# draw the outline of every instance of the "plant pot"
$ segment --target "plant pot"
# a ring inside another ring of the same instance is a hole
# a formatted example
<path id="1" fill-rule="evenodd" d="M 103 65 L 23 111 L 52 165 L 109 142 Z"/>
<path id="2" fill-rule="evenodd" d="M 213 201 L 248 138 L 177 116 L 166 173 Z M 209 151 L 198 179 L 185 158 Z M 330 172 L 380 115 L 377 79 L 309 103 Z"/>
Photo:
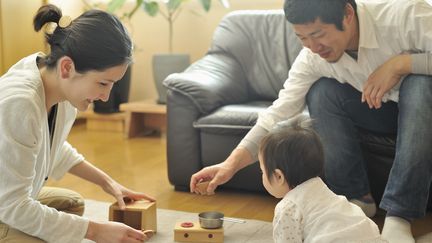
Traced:
<path id="1" fill-rule="evenodd" d="M 104 102 L 100 100 L 94 101 L 93 109 L 95 113 L 114 113 L 119 112 L 119 107 L 121 103 L 127 103 L 129 98 L 129 93 L 131 78 L 131 65 L 130 64 L 125 74 L 119 81 L 117 81 L 114 85 L 111 91 L 108 101 Z"/>
<path id="2" fill-rule="evenodd" d="M 190 58 L 188 54 L 158 54 L 153 56 L 152 63 L 153 69 L 153 73 L 155 84 L 158 94 L 157 103 L 161 104 L 165 104 L 167 99 L 166 96 L 166 89 L 162 84 L 166 77 L 172 73 L 176 73 L 183 72 L 190 64 Z"/>

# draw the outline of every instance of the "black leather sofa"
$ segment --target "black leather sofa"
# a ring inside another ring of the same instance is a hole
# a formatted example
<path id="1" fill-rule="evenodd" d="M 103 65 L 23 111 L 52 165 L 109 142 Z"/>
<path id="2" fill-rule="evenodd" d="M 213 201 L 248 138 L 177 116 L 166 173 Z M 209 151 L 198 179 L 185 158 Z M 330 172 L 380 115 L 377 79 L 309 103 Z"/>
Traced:
<path id="1" fill-rule="evenodd" d="M 281 10 L 267 11 L 236 11 L 229 14 L 221 21 L 214 34 L 212 44 L 207 54 L 182 73 L 172 74 L 163 83 L 168 89 L 167 115 L 168 119 L 167 144 L 168 174 L 170 182 L 174 185 L 176 190 L 189 190 L 190 176 L 204 167 L 221 162 L 225 159 L 256 122 L 259 111 L 265 109 L 275 99 L 288 75 L 289 68 L 302 47 Z M 394 157 L 395 136 L 383 136 L 362 131 L 360 139 L 367 164 L 372 193 L 375 199 L 379 201 L 382 195 Z M 261 181 L 258 162 L 238 172 L 228 183 L 221 187 L 253 191 L 264 191 Z"/>

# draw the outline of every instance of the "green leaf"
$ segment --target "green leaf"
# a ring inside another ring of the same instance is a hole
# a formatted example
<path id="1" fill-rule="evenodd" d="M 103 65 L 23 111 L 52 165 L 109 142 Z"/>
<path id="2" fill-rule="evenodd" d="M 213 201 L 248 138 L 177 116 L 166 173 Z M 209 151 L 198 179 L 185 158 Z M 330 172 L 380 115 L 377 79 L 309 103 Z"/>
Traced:
<path id="1" fill-rule="evenodd" d="M 173 11 L 177 9 L 181 4 L 184 1 L 182 0 L 169 0 L 167 3 L 167 7 L 169 11 Z"/>
<path id="2" fill-rule="evenodd" d="M 210 10 L 211 4 L 211 0 L 200 0 L 200 2 L 206 12 L 208 12 Z"/>
<path id="3" fill-rule="evenodd" d="M 107 12 L 111 13 L 115 12 L 115 11 L 123 6 L 126 0 L 111 0 L 108 4 L 107 8 Z"/>
<path id="4" fill-rule="evenodd" d="M 140 7 L 143 3 L 144 0 L 136 0 L 135 6 L 134 7 L 131 11 L 127 13 L 127 16 L 129 19 L 132 18 L 132 17 Z"/>
<path id="5" fill-rule="evenodd" d="M 159 5 L 158 3 L 153 1 L 154 2 L 148 2 L 144 1 L 142 6 L 143 6 L 145 12 L 149 15 L 153 17 L 156 16 L 159 11 Z"/>

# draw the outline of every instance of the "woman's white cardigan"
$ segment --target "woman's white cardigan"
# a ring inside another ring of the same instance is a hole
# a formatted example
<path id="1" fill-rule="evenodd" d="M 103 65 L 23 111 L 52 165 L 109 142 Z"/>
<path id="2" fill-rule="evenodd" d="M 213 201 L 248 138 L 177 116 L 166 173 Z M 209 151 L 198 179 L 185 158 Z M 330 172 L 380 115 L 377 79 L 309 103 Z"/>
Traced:
<path id="1" fill-rule="evenodd" d="M 81 217 L 64 213 L 43 205 L 36 199 L 48 176 L 59 180 L 70 168 L 84 160 L 83 156 L 78 153 L 66 140 L 76 116 L 76 109 L 68 102 L 60 102 L 58 106 L 55 130 L 51 149 L 50 143 L 47 112 L 45 104 L 45 96 L 44 89 L 40 74 L 36 64 L 36 58 L 43 53 L 37 53 L 23 59 L 13 66 L 5 75 L 0 78 L 0 221 L 14 228 L 49 242 L 81 242 L 86 233 L 89 220 Z"/>

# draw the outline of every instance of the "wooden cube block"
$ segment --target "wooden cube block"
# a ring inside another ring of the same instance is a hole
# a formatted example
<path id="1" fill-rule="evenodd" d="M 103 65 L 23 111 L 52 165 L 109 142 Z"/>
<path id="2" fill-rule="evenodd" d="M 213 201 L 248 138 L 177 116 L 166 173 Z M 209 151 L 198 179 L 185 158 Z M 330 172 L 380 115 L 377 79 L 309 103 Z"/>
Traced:
<path id="1" fill-rule="evenodd" d="M 199 190 L 199 192 L 207 195 L 207 189 L 208 186 L 210 182 L 210 180 L 208 181 L 202 181 L 196 184 L 196 188 L 198 192 Z M 214 193 L 212 194 L 208 194 L 209 195 L 213 195 Z"/>
<path id="2" fill-rule="evenodd" d="M 201 228 L 199 222 L 193 222 L 193 227 L 183 227 L 180 225 L 184 222 L 177 222 L 174 229 L 174 241 L 179 242 L 192 242 L 213 243 L 220 243 L 224 241 L 224 231 L 223 227 L 218 229 L 207 229 Z"/>
<path id="3" fill-rule="evenodd" d="M 121 222 L 133 228 L 140 230 L 152 230 L 156 232 L 157 228 L 156 203 L 144 200 L 141 200 L 130 203 L 126 203 L 126 210 L 120 210 L 117 202 L 112 204 L 109 209 L 109 220 L 112 221 Z"/>

